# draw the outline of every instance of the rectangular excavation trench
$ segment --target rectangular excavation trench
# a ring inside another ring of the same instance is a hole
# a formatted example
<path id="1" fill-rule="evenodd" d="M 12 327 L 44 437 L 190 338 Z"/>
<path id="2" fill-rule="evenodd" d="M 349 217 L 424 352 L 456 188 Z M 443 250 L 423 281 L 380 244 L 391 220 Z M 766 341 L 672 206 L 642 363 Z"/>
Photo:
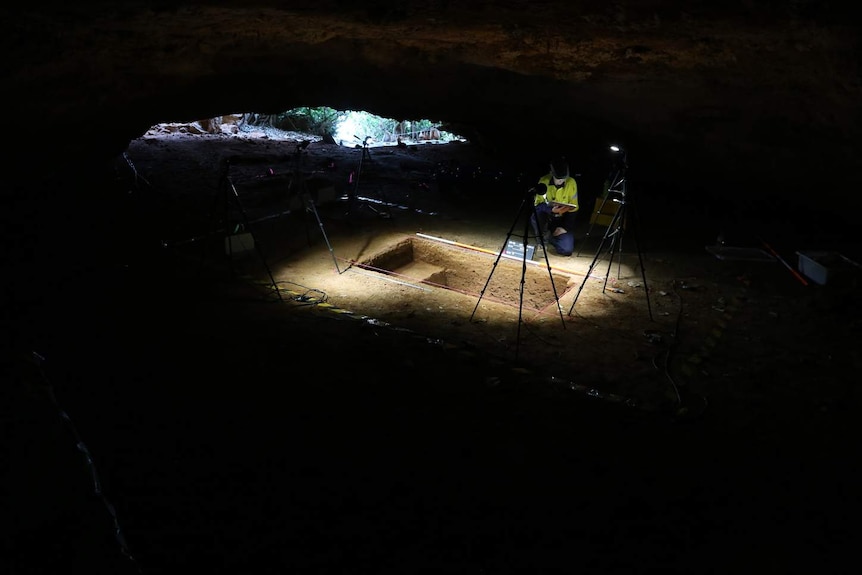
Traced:
<path id="1" fill-rule="evenodd" d="M 539 312 L 555 302 L 555 297 L 562 298 L 571 276 L 551 270 L 550 275 L 545 260 L 541 257 L 535 262 L 528 261 L 525 271 L 522 260 L 501 256 L 495 267 L 498 255 L 466 247 L 455 246 L 439 241 L 416 237 L 401 239 L 357 263 L 361 268 L 383 274 L 395 276 L 405 281 L 424 284 L 464 294 L 473 298 L 481 296 L 490 300 L 517 307 L 521 304 L 520 297 L 522 274 L 524 283 L 523 308 Z"/>

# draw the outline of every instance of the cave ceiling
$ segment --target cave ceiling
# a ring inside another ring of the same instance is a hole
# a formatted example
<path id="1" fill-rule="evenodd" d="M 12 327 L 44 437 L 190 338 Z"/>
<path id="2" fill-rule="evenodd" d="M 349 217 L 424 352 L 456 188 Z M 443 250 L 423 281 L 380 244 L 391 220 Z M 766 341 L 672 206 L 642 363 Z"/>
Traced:
<path id="1" fill-rule="evenodd" d="M 857 9 L 817 0 L 780 3 L 752 0 L 723 3 L 719 9 L 704 2 L 660 1 L 485 1 L 293 2 L 231 0 L 155 1 L 43 2 L 12 7 L 5 35 L 5 83 L 11 129 L 55 138 L 50 153 L 65 157 L 113 158 L 154 123 L 192 120 L 245 111 L 276 112 L 299 106 L 328 106 L 338 109 L 361 109 L 396 119 L 432 118 L 494 151 L 515 154 L 562 150 L 576 157 L 618 140 L 650 175 L 726 185 L 754 179 L 807 189 L 827 172 L 854 184 L 858 168 L 860 77 Z"/>

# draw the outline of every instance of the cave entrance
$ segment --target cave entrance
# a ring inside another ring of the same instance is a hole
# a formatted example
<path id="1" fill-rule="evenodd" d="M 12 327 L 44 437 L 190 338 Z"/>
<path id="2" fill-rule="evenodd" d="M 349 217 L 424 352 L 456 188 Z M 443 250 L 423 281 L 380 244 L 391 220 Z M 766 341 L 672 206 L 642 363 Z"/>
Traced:
<path id="1" fill-rule="evenodd" d="M 522 303 L 525 309 L 540 312 L 555 302 L 555 289 L 557 297 L 562 297 L 571 279 L 570 275 L 552 270 L 550 275 L 543 257 L 536 261 L 528 260 L 525 270 L 522 259 L 505 256 L 498 258 L 499 254 L 434 238 L 417 236 L 400 239 L 384 247 L 356 264 L 359 268 L 389 276 L 394 276 L 405 281 L 428 285 L 478 298 L 484 289 L 484 299 L 517 307 Z M 520 297 L 522 273 L 524 283 L 523 302 Z"/>
<path id="2" fill-rule="evenodd" d="M 333 126 L 334 130 L 333 135 L 335 141 L 342 145 L 351 146 L 368 138 L 369 145 L 386 145 L 432 143 L 449 143 L 455 141 L 465 142 L 466 139 L 456 134 L 441 129 L 442 123 L 428 119 L 408 120 L 398 120 L 390 118 L 384 118 L 365 111 L 348 111 L 338 112 L 338 117 Z"/>
<path id="3" fill-rule="evenodd" d="M 245 129 L 252 127 L 310 134 L 329 142 L 352 148 L 363 145 L 376 146 L 434 143 L 467 142 L 466 138 L 443 129 L 444 122 L 428 119 L 405 119 L 401 120 L 379 116 L 368 111 L 346 110 L 338 110 L 327 107 L 300 107 L 274 114 L 243 113 L 239 115 L 239 126 Z"/>
<path id="4" fill-rule="evenodd" d="M 198 120 L 190 123 L 172 124 L 159 123 L 151 127 L 149 131 L 174 132 L 193 134 L 234 134 L 238 133 L 257 134 L 261 137 L 268 137 L 280 133 L 300 135 L 305 139 L 335 143 L 347 147 L 429 144 L 441 144 L 469 141 L 464 137 L 444 129 L 445 122 L 428 119 L 414 119 L 400 120 L 378 116 L 368 111 L 338 110 L 327 107 L 300 107 L 273 114 L 247 112 L 230 114 Z"/>

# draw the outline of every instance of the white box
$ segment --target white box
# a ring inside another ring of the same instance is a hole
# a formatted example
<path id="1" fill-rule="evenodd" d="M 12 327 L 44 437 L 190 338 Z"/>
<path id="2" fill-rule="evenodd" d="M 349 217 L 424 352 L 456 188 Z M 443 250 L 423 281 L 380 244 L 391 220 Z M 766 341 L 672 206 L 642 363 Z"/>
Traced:
<path id="1" fill-rule="evenodd" d="M 841 268 L 846 268 L 845 262 L 838 252 L 830 251 L 824 251 L 811 250 L 796 252 L 798 256 L 798 268 L 801 273 L 813 281 L 821 285 L 825 285 L 829 280 Z"/>
<path id="2" fill-rule="evenodd" d="M 225 237 L 225 251 L 226 255 L 237 254 L 253 250 L 254 248 L 254 239 L 251 233 L 242 233 L 231 235 Z"/>

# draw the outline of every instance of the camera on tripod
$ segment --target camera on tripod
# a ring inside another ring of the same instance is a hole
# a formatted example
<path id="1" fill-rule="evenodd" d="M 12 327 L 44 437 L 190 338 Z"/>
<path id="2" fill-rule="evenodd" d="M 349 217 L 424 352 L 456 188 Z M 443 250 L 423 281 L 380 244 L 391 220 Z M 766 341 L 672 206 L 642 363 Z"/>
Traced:
<path id="1" fill-rule="evenodd" d="M 527 197 L 538 195 L 545 195 L 547 192 L 547 186 L 543 183 L 538 183 L 538 184 L 528 189 L 526 193 Z"/>

